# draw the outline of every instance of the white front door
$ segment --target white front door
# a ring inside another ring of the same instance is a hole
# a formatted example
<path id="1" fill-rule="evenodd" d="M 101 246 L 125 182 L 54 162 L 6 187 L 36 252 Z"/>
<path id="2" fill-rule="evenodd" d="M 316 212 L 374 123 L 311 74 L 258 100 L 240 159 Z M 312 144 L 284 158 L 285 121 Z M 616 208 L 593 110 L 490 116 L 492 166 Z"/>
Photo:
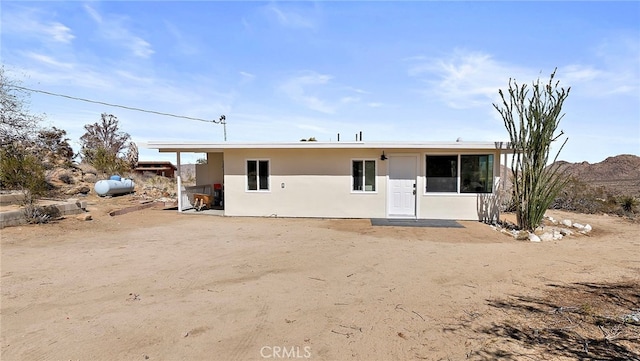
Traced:
<path id="1" fill-rule="evenodd" d="M 388 161 L 389 167 L 388 216 L 393 217 L 416 217 L 416 200 L 417 156 L 410 156 L 399 155 L 397 156 L 389 156 Z"/>

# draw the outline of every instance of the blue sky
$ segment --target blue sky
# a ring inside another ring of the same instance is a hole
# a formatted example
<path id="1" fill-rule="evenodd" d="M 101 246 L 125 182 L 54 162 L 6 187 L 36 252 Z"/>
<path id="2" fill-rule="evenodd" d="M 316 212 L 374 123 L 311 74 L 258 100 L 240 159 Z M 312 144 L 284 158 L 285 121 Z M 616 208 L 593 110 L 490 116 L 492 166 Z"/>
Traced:
<path id="1" fill-rule="evenodd" d="M 597 162 L 615 154 L 640 154 L 640 2 L 438 2 L 344 1 L 246 2 L 202 1 L 180 2 L 156 1 L 81 1 L 53 2 L 3 1 L 1 7 L 1 59 L 10 75 L 29 88 L 157 111 L 208 119 L 226 116 L 228 141 L 294 141 L 312 136 L 321 141 L 335 141 L 339 132 L 342 140 L 354 140 L 356 132 L 363 131 L 365 141 L 453 141 L 459 137 L 466 141 L 492 141 L 509 139 L 503 123 L 492 103 L 499 101 L 498 89 L 507 89 L 509 77 L 526 84 L 540 77 L 544 81 L 556 67 L 561 86 L 572 86 L 560 127 L 570 139 L 559 158 L 573 162 Z M 148 114 L 34 93 L 30 98 L 32 112 L 46 113 L 47 124 L 66 130 L 76 151 L 84 125 L 98 121 L 102 112 L 114 114 L 135 142 L 154 140 L 223 141 L 221 125 Z M 165 159 L 174 161 L 176 157 L 141 148 L 141 159 Z M 191 162 L 201 155 L 190 155 L 182 158 Z"/>

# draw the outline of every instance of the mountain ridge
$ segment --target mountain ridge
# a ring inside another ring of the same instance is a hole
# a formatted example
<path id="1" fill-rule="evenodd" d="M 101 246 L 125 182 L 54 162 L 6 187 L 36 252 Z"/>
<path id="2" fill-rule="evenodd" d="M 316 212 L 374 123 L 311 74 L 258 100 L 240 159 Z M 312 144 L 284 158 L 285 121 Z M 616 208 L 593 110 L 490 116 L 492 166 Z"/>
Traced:
<path id="1" fill-rule="evenodd" d="M 600 162 L 594 163 L 585 162 L 572 163 L 565 161 L 558 161 L 554 164 L 558 165 L 563 172 L 568 176 L 593 188 L 602 188 L 604 192 L 616 196 L 629 196 L 640 197 L 640 157 L 632 154 L 619 154 L 621 155 L 611 156 Z"/>

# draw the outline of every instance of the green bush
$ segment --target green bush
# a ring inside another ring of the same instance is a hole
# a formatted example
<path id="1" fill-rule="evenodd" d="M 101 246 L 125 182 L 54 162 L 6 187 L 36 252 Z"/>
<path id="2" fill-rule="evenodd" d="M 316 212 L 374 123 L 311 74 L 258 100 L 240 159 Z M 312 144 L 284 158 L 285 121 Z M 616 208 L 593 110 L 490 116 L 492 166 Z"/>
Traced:
<path id="1" fill-rule="evenodd" d="M 627 213 L 635 213 L 635 211 L 639 203 L 637 199 L 631 196 L 622 196 L 624 197 L 620 197 L 618 202 L 620 205 L 623 211 Z"/>
<path id="2" fill-rule="evenodd" d="M 104 174 L 123 174 L 129 170 L 130 168 L 126 161 L 118 157 L 117 154 L 110 152 L 104 148 L 100 147 L 87 154 L 85 160 L 94 167 L 98 171 Z"/>
<path id="3" fill-rule="evenodd" d="M 604 187 L 595 187 L 574 178 L 571 178 L 563 189 L 554 200 L 550 207 L 552 209 L 559 209 L 589 214 L 604 213 L 622 215 L 635 215 L 639 201 L 632 196 L 619 196 L 617 197 L 606 191 Z"/>
<path id="4" fill-rule="evenodd" d="M 32 203 L 32 200 L 44 194 L 47 189 L 47 185 L 45 175 L 45 170 L 40 159 L 23 148 L 13 144 L 0 149 L 0 184 L 3 189 L 7 189 L 20 190 L 24 192 L 26 203 Z"/>

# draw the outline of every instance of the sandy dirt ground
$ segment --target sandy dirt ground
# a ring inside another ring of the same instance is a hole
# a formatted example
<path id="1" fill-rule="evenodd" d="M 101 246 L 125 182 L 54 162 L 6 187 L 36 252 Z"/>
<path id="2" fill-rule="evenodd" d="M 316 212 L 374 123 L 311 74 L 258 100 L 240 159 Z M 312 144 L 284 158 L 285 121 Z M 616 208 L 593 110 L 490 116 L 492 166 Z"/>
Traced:
<path id="1" fill-rule="evenodd" d="M 92 221 L 81 221 L 72 217 L 50 224 L 13 227 L 1 229 L 1 360 L 253 360 L 278 359 L 347 360 L 506 360 L 640 359 L 640 327 L 613 322 L 640 306 L 640 225 L 618 217 L 549 212 L 555 216 L 593 225 L 592 234 L 539 243 L 517 241 L 478 222 L 461 222 L 464 228 L 422 228 L 372 227 L 368 220 L 237 218 L 187 214 L 151 208 L 113 217 L 106 213 L 135 201 L 120 196 L 114 200 L 91 200 Z M 599 318 L 602 326 L 592 329 Z"/>

